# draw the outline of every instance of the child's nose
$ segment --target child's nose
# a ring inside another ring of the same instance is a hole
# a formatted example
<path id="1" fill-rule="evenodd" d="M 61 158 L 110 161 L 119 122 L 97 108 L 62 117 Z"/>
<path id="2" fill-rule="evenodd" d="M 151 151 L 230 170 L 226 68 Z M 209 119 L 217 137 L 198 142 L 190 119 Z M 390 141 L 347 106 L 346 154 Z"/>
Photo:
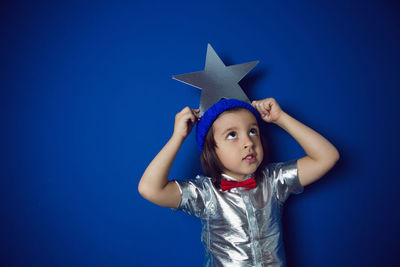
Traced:
<path id="1" fill-rule="evenodd" d="M 246 148 L 253 147 L 254 143 L 254 142 L 251 138 L 247 136 L 244 141 L 244 148 Z"/>

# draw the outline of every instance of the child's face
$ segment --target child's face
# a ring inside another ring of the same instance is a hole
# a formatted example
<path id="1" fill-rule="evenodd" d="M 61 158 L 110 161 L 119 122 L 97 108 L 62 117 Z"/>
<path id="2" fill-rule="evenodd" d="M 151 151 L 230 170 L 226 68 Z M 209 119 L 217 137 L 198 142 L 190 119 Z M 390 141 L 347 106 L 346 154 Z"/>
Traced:
<path id="1" fill-rule="evenodd" d="M 237 179 L 241 180 L 248 174 L 254 173 L 263 160 L 263 150 L 260 138 L 258 124 L 254 115 L 246 109 L 238 109 L 240 110 L 227 111 L 221 114 L 213 123 L 214 138 L 216 143 L 215 151 L 224 168 L 223 172 L 228 175 Z"/>

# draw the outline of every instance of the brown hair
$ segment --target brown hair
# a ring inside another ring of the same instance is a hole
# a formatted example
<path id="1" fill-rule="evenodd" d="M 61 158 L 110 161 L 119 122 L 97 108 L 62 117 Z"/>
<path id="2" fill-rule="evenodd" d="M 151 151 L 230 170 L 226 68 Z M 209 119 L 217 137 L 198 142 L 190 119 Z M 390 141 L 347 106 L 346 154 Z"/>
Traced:
<path id="1" fill-rule="evenodd" d="M 222 174 L 224 168 L 216 153 L 215 149 L 217 146 L 214 138 L 214 134 L 213 123 L 208 131 L 204 140 L 202 153 L 201 154 L 201 164 L 205 175 L 211 178 L 213 183 L 216 188 L 220 188 L 220 183 Z M 255 173 L 255 178 L 260 177 L 264 164 L 265 156 L 263 160 L 257 169 Z M 264 151 L 264 142 L 260 132 L 261 145 Z M 242 108 L 234 108 L 226 111 L 234 111 Z"/>

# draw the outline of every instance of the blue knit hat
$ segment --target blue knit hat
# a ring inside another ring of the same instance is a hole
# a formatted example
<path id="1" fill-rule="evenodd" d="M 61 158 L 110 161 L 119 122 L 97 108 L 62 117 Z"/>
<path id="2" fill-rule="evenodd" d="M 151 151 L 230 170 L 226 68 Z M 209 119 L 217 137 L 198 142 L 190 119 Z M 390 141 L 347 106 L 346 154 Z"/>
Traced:
<path id="1" fill-rule="evenodd" d="M 205 138 L 209 129 L 218 116 L 225 111 L 235 108 L 244 108 L 252 112 L 260 124 L 261 119 L 258 112 L 251 104 L 235 99 L 221 99 L 221 100 L 212 105 L 203 115 L 197 125 L 196 132 L 196 138 L 198 147 L 201 153 L 203 147 Z"/>

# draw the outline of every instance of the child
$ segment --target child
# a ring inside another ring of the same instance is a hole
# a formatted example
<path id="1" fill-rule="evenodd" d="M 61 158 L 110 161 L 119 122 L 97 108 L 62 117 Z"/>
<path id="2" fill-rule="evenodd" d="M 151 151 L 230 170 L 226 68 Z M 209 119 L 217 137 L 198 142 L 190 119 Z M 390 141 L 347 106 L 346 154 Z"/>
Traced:
<path id="1" fill-rule="evenodd" d="M 332 144 L 316 132 L 285 113 L 272 97 L 249 104 L 235 99 L 223 99 L 216 103 L 200 117 L 199 110 L 186 107 L 176 115 L 173 135 L 167 143 L 146 169 L 139 183 L 139 192 L 145 198 L 158 205 L 184 211 L 201 219 L 203 224 L 203 230 L 201 238 L 206 250 L 205 266 L 285 266 L 285 259 L 281 228 L 281 213 L 283 204 L 291 193 L 299 193 L 303 191 L 303 187 L 316 181 L 332 168 L 339 158 L 339 153 Z M 264 152 L 260 135 L 259 125 L 262 121 L 275 123 L 293 136 L 308 155 L 295 161 L 263 165 Z M 177 152 L 197 121 L 197 141 L 201 154 L 201 160 L 206 176 L 197 176 L 196 179 L 183 181 L 168 181 L 169 172 Z"/>

